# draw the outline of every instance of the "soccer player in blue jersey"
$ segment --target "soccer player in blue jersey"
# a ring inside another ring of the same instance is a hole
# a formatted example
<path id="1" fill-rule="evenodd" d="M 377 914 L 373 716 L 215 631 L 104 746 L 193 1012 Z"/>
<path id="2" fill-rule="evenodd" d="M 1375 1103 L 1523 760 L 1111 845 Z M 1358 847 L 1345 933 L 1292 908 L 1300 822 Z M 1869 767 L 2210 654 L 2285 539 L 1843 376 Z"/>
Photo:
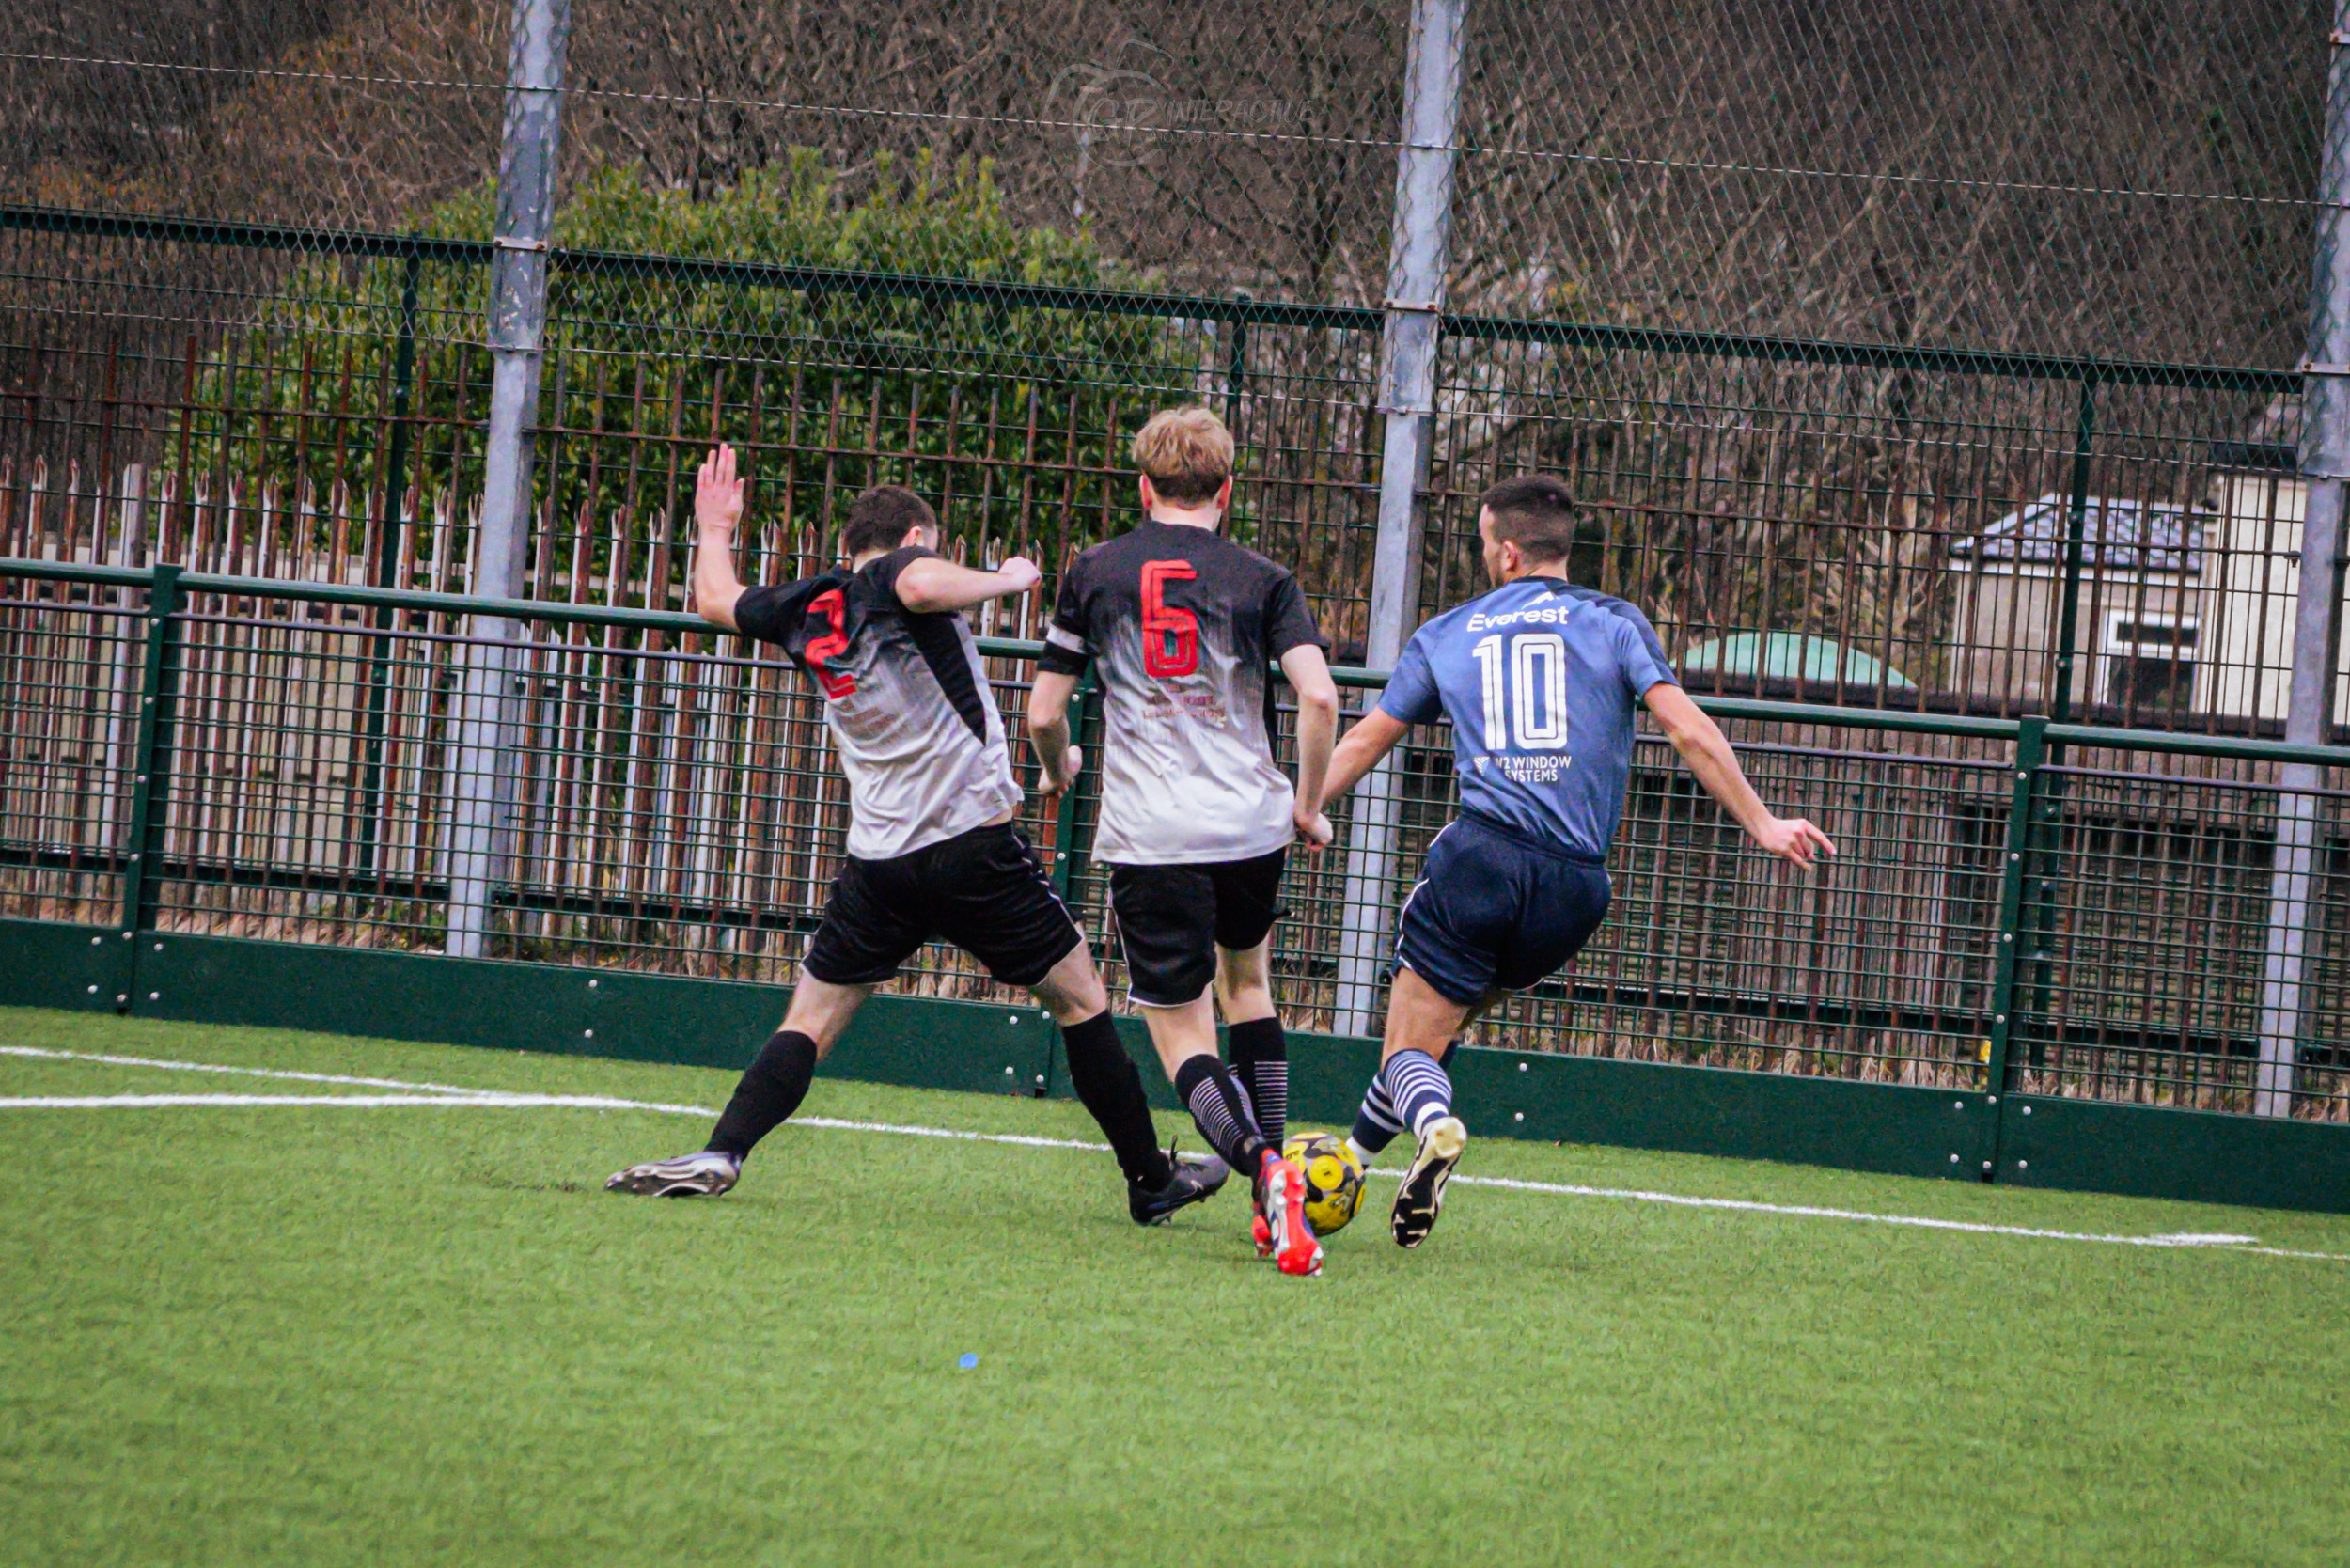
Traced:
<path id="1" fill-rule="evenodd" d="M 1381 1066 L 1367 1092 L 1351 1140 L 1366 1161 L 1408 1128 L 1418 1145 L 1394 1201 L 1390 1231 L 1399 1246 L 1416 1247 L 1430 1232 L 1467 1139 L 1442 1064 L 1462 1027 L 1506 992 L 1532 986 L 1574 958 L 1603 920 L 1610 897 L 1605 858 L 1623 808 L 1640 701 L 1700 781 L 1763 849 L 1802 869 L 1836 849 L 1810 821 L 1774 816 L 1750 786 L 1723 733 L 1681 689 L 1649 620 L 1630 604 L 1567 582 L 1564 569 L 1575 528 L 1574 494 L 1562 480 L 1540 474 L 1503 480 L 1481 496 L 1478 529 L 1494 590 L 1424 624 L 1406 646 L 1379 705 L 1354 727 L 1333 754 L 1322 799 L 1326 810 L 1417 725 L 1444 715 L 1452 727 L 1461 812 L 1430 847 L 1423 873 L 1402 911 Z"/>

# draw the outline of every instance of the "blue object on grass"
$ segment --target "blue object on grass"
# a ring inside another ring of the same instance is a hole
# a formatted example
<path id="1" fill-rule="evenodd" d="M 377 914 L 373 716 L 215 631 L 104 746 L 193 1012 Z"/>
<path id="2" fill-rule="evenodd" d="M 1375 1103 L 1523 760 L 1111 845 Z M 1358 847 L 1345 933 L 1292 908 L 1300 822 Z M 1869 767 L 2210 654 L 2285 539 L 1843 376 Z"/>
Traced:
<path id="1" fill-rule="evenodd" d="M 959 1365 L 965 1370 L 975 1369 L 978 1364 L 979 1358 L 975 1353 L 964 1353 L 960 1356 Z"/>

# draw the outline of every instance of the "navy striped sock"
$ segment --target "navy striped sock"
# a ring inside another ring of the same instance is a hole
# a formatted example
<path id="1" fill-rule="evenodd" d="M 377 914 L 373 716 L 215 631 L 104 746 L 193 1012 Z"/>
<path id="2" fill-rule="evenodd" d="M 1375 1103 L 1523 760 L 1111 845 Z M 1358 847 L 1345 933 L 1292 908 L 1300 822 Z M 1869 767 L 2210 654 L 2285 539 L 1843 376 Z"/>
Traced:
<path id="1" fill-rule="evenodd" d="M 1415 1049 L 1405 1049 L 1389 1058 L 1379 1073 L 1398 1120 L 1418 1137 L 1432 1120 L 1449 1115 L 1452 1089 L 1448 1075 L 1433 1056 Z"/>
<path id="2" fill-rule="evenodd" d="M 1367 1161 L 1385 1150 L 1403 1129 L 1382 1077 L 1374 1075 L 1364 1097 L 1349 1139 L 1360 1156 Z"/>
<path id="3" fill-rule="evenodd" d="M 1226 1065 L 1214 1056 L 1203 1055 L 1187 1058 L 1177 1073 L 1174 1088 L 1190 1110 L 1202 1136 L 1234 1170 L 1254 1179 L 1262 1154 L 1268 1146 L 1248 1106 L 1246 1094 Z"/>

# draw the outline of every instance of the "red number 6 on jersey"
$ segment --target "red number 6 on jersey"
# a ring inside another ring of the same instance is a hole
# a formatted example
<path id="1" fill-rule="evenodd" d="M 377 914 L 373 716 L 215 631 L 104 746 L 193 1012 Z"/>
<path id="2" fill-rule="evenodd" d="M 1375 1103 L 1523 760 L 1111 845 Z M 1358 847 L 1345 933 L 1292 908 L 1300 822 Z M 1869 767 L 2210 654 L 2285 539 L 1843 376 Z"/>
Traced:
<path id="1" fill-rule="evenodd" d="M 1194 674 L 1198 664 L 1198 619 L 1191 611 L 1164 603 L 1165 584 L 1170 580 L 1192 580 L 1198 573 L 1190 563 L 1179 559 L 1146 562 L 1140 572 L 1144 660 L 1147 674 L 1161 678 Z"/>

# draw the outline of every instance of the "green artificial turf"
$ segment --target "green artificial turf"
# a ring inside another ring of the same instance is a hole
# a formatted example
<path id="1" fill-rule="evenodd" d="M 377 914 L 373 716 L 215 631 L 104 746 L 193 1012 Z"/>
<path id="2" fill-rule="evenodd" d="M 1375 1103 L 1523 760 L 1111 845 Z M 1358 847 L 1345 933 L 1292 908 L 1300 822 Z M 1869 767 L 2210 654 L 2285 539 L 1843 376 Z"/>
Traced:
<path id="1" fill-rule="evenodd" d="M 1285 1279 L 1253 1259 L 1238 1189 L 1155 1231 L 1131 1226 L 1105 1153 L 806 1127 L 779 1132 L 723 1200 L 665 1203 L 608 1197 L 599 1182 L 619 1165 L 698 1145 L 697 1118 L 585 1109 L 0 1108 L 0 1561 L 33 1563 L 840 1563 L 2338 1564 L 2350 1486 L 2350 1262 L 2040 1240 L 1461 1185 L 1428 1247 L 1404 1255 L 1384 1238 L 1385 1183 L 1316 1280 Z M 1996 1189 L 1628 1152 L 1481 1141 L 1465 1172 L 2117 1234 L 2232 1231 L 2284 1247 L 2350 1254 L 2350 1219 Z M 0 1043 L 717 1105 L 731 1076 L 705 1071 L 34 1012 L 0 1012 Z M 807 1115 L 1061 1137 L 1092 1136 L 1075 1106 L 819 1081 Z M 372 1090 L 0 1056 L 0 1096 Z"/>

